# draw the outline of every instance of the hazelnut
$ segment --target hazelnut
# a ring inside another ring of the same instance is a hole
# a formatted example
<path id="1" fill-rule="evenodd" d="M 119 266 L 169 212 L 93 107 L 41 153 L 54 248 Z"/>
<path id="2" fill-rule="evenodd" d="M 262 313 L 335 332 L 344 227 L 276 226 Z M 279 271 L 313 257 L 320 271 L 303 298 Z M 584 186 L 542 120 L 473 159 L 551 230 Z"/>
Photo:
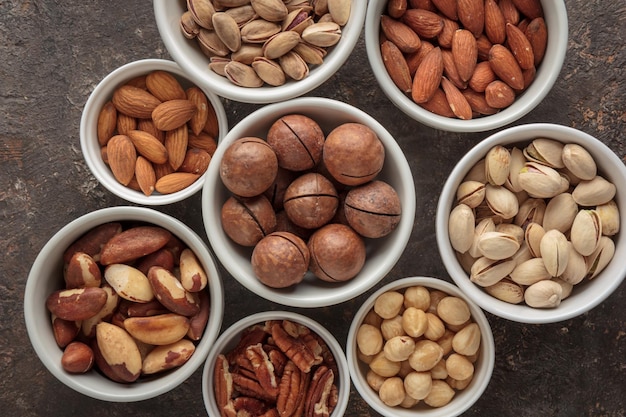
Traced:
<path id="1" fill-rule="evenodd" d="M 377 354 L 383 349 L 383 338 L 379 328 L 368 324 L 362 324 L 357 331 L 356 340 L 359 351 L 368 356 Z"/>
<path id="2" fill-rule="evenodd" d="M 313 229 L 318 228 L 329 222 L 335 214 L 338 206 L 339 201 L 337 191 L 330 181 L 322 175 L 317 173 L 307 173 L 295 179 L 288 187 L 285 192 L 284 201 L 284 208 L 290 220 L 297 225 L 306 228 Z"/>
<path id="3" fill-rule="evenodd" d="M 277 156 L 269 144 L 260 138 L 252 137 L 244 137 L 233 142 L 225 151 L 220 164 L 220 176 L 224 184 L 232 193 L 244 197 L 252 197 L 260 194 L 269 188 L 276 178 L 278 167 Z"/>
<path id="4" fill-rule="evenodd" d="M 429 371 L 431 369 L 443 358 L 443 349 L 435 342 L 428 340 L 421 340 L 416 342 L 414 351 L 408 358 L 410 364 L 413 369 L 419 372 Z"/>
<path id="5" fill-rule="evenodd" d="M 348 226 L 334 223 L 325 226 L 314 232 L 309 239 L 308 246 L 311 256 L 310 270 L 317 277 L 325 281 L 333 282 L 350 280 L 356 276 L 361 270 L 365 262 L 366 254 L 365 245 L 362 238 Z"/>
<path id="6" fill-rule="evenodd" d="M 404 305 L 406 308 L 410 307 L 414 307 L 421 310 L 425 311 L 429 308 L 430 304 L 430 291 L 426 288 L 422 286 L 413 286 L 406 289 L 404 293 Z"/>
<path id="7" fill-rule="evenodd" d="M 235 242 L 243 246 L 254 246 L 264 237 L 274 231 L 276 227 L 276 216 L 269 200 L 263 194 L 255 197 L 244 198 L 232 196 L 226 201 L 222 207 L 221 214 L 221 224 L 226 234 Z"/>
<path id="8" fill-rule="evenodd" d="M 459 325 L 463 324 L 469 320 L 471 315 L 470 312 L 469 307 L 465 301 L 459 297 L 449 296 L 441 299 L 437 307 L 437 314 L 444 322 L 450 325 Z"/>
<path id="9" fill-rule="evenodd" d="M 383 351 L 381 351 L 373 358 L 369 365 L 370 369 L 377 374 L 383 377 L 392 377 L 398 374 L 401 367 L 401 363 L 388 360 L 385 356 Z"/>
<path id="10" fill-rule="evenodd" d="M 384 319 L 388 319 L 392 318 L 396 316 L 401 312 L 403 305 L 403 296 L 400 292 L 394 291 L 388 291 L 378 296 L 375 301 L 374 308 L 375 312 Z"/>
<path id="11" fill-rule="evenodd" d="M 402 378 L 397 377 L 393 377 L 385 380 L 380 387 L 379 392 L 379 396 L 382 402 L 389 406 L 395 406 L 400 405 L 403 401 L 405 397 L 405 392 Z"/>
<path id="12" fill-rule="evenodd" d="M 430 372 L 420 372 L 414 371 L 405 376 L 404 383 L 404 388 L 407 394 L 413 398 L 420 400 L 424 399 L 431 391 L 432 385 L 433 380 Z"/>
<path id="13" fill-rule="evenodd" d="M 381 181 L 373 181 L 366 184 L 353 188 L 347 193 L 345 201 L 345 216 L 350 226 L 361 235 L 370 238 L 379 238 L 387 235 L 393 231 L 401 220 L 401 207 L 400 200 L 397 193 L 393 187 L 386 183 Z"/>
<path id="14" fill-rule="evenodd" d="M 409 336 L 395 336 L 387 341 L 384 346 L 384 351 L 385 355 L 389 360 L 396 361 L 403 361 L 407 360 L 410 355 L 414 350 L 415 346 L 415 342 L 413 338 Z"/>
<path id="15" fill-rule="evenodd" d="M 365 125 L 358 123 L 345 123 L 336 128 L 327 136 L 323 151 L 323 160 L 327 170 L 338 182 L 352 186 L 360 185 L 372 180 L 382 169 L 385 157 L 384 146 L 374 131 Z"/>
<path id="16" fill-rule="evenodd" d="M 279 166 L 292 171 L 301 171 L 313 168 L 321 160 L 324 143 L 324 135 L 317 122 L 303 115 L 295 114 L 290 114 L 282 117 L 273 123 L 269 130 L 267 137 L 267 141 L 273 148 L 277 154 Z"/>
<path id="17" fill-rule="evenodd" d="M 402 326 L 404 330 L 409 336 L 414 337 L 419 337 L 423 335 L 426 330 L 428 325 L 428 322 L 425 311 L 412 307 L 408 307 L 402 315 Z"/>
<path id="18" fill-rule="evenodd" d="M 385 319 L 381 324 L 381 332 L 385 340 L 389 340 L 397 336 L 402 336 L 406 334 L 403 328 L 402 323 L 402 317 L 399 315 L 389 319 Z"/>
<path id="19" fill-rule="evenodd" d="M 449 386 L 445 381 L 439 380 L 433 380 L 432 387 L 430 392 L 427 397 L 424 398 L 424 402 L 428 405 L 432 407 L 441 407 L 446 405 L 451 401 L 455 394 L 455 390 Z"/>
<path id="20" fill-rule="evenodd" d="M 275 232 L 260 240 L 255 247 L 252 254 L 251 263 L 255 274 L 261 282 L 270 287 L 277 288 L 284 288 L 297 284 L 302 281 L 307 271 L 310 257 L 308 249 L 304 241 L 293 233 L 285 232 Z"/>
<path id="21" fill-rule="evenodd" d="M 465 380 L 473 376 L 474 371 L 474 367 L 472 363 L 464 356 L 456 353 L 452 353 L 446 360 L 446 369 L 450 378 L 457 380 Z"/>

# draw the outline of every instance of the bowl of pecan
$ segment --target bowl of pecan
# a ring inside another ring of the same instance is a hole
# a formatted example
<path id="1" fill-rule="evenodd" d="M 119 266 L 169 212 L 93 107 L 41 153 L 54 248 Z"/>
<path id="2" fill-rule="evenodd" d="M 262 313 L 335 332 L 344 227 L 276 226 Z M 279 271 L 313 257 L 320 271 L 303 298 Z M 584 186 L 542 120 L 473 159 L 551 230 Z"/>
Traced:
<path id="1" fill-rule="evenodd" d="M 339 344 L 332 334 L 316 321 L 297 313 L 282 311 L 259 312 L 240 320 L 225 330 L 217 340 L 209 353 L 203 372 L 202 393 L 207 413 L 212 416 L 227 415 L 265 415 L 342 416 L 346 410 L 350 393 L 350 379 L 347 362 Z"/>
<path id="2" fill-rule="evenodd" d="M 202 239 L 183 223 L 167 215 L 149 208 L 119 206 L 90 212 L 74 220 L 55 233 L 40 251 L 31 268 L 24 293 L 24 312 L 27 331 L 34 350 L 47 370 L 69 388 L 89 397 L 109 402 L 135 402 L 155 397 L 173 389 L 190 377 L 204 362 L 211 346 L 219 334 L 224 309 L 221 279 L 215 263 Z"/>
<path id="3" fill-rule="evenodd" d="M 359 0 L 330 0 L 326 1 L 298 0 L 229 0 L 225 1 L 199 0 L 180 1 L 154 0 L 153 4 L 158 30 L 169 53 L 178 64 L 203 86 L 224 97 L 235 101 L 260 104 L 277 102 L 303 95 L 327 81 L 348 59 L 359 38 L 365 17 L 367 2 Z"/>
<path id="4" fill-rule="evenodd" d="M 228 127 L 227 117 L 219 97 L 209 89 L 202 88 L 173 61 L 157 59 L 145 59 L 123 65 L 106 76 L 96 87 L 86 102 L 81 119 L 80 130 L 80 140 L 82 153 L 91 172 L 104 187 L 119 197 L 131 202 L 144 205 L 164 205 L 183 200 L 200 190 L 207 169 L 218 142 L 226 134 Z"/>
<path id="5" fill-rule="evenodd" d="M 563 1 L 539 0 L 477 0 L 417 2 L 402 0 L 375 0 L 369 2 L 365 25 L 365 42 L 370 65 L 382 89 L 392 102 L 407 115 L 428 126 L 442 130 L 461 132 L 476 132 L 496 129 L 519 119 L 538 106 L 557 80 L 566 55 L 568 34 L 568 22 L 566 9 Z"/>

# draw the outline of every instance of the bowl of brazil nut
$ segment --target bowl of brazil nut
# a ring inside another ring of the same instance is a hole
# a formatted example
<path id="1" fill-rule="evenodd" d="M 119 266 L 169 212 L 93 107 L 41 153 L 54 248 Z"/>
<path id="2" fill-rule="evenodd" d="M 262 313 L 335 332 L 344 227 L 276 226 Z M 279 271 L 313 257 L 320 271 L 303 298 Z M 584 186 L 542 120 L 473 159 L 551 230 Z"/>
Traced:
<path id="1" fill-rule="evenodd" d="M 186 224 L 150 208 L 118 206 L 90 212 L 69 223 L 52 236 L 42 249 L 33 264 L 27 280 L 24 297 L 24 311 L 26 326 L 33 348 L 44 365 L 63 384 L 86 396 L 110 402 L 129 402 L 145 400 L 172 390 L 193 374 L 204 362 L 209 350 L 219 333 L 223 315 L 223 292 L 220 276 L 212 257 L 202 240 Z"/>
<path id="2" fill-rule="evenodd" d="M 272 103 L 300 96 L 316 88 L 332 76 L 348 59 L 359 38 L 365 17 L 367 2 L 359 0 L 336 0 L 322 1 L 300 0 L 240 0 L 230 1 L 192 0 L 186 1 L 154 0 L 153 4 L 158 30 L 169 53 L 179 65 L 203 86 L 226 98 L 237 101 L 257 104 Z"/>
<path id="3" fill-rule="evenodd" d="M 363 293 L 383 278 L 396 263 L 407 244 L 415 217 L 415 189 L 407 160 L 392 136 L 372 117 L 350 105 L 326 98 L 307 97 L 294 99 L 266 106 L 252 113 L 235 126 L 217 149 L 207 175 L 202 197 L 202 213 L 208 237 L 217 257 L 234 278 L 255 294 L 277 303 L 297 307 L 318 307 L 338 304 Z"/>
<path id="4" fill-rule="evenodd" d="M 347 408 L 350 392 L 350 375 L 343 350 L 332 334 L 319 323 L 301 314 L 285 311 L 269 311 L 257 313 L 239 320 L 224 331 L 210 350 L 203 371 L 202 393 L 207 413 L 212 416 L 225 415 L 264 415 L 343 416 Z"/>
<path id="5" fill-rule="evenodd" d="M 569 319 L 584 313 L 601 303 L 620 285 L 626 274 L 626 267 L 621 260 L 626 256 L 626 238 L 619 228 L 624 221 L 626 170 L 621 159 L 601 141 L 577 129 L 554 124 L 529 124 L 509 128 L 489 136 L 469 151 L 456 165 L 444 185 L 437 208 L 436 225 L 438 247 L 448 273 L 465 294 L 484 309 L 505 319 L 529 323 L 551 323 Z"/>
<path id="6" fill-rule="evenodd" d="M 430 416 L 458 416 L 471 407 L 480 397 L 490 382 L 495 360 L 495 346 L 489 323 L 482 310 L 457 287 L 443 280 L 429 277 L 407 277 L 390 283 L 379 289 L 364 302 L 354 316 L 348 335 L 346 347 L 347 360 L 353 382 L 358 392 L 373 409 L 385 416 L 393 417 Z"/>
<path id="7" fill-rule="evenodd" d="M 226 134 L 228 123 L 225 111 L 219 97 L 209 89 L 201 86 L 188 75 L 173 61 L 157 59 L 145 59 L 123 65 L 106 76 L 96 87 L 86 102 L 81 119 L 80 132 L 81 149 L 88 167 L 99 182 L 112 193 L 130 202 L 145 205 L 164 205 L 183 200 L 200 190 L 206 170 L 219 140 Z"/>
<path id="8" fill-rule="evenodd" d="M 540 0 L 520 1 L 458 1 L 407 2 L 383 0 L 373 0 L 369 2 L 365 25 L 365 38 L 367 53 L 374 74 L 382 89 L 392 102 L 410 117 L 428 126 L 442 130 L 460 132 L 478 132 L 499 128 L 517 120 L 535 108 L 549 92 L 559 75 L 567 51 L 568 28 L 567 12 L 563 1 Z"/>

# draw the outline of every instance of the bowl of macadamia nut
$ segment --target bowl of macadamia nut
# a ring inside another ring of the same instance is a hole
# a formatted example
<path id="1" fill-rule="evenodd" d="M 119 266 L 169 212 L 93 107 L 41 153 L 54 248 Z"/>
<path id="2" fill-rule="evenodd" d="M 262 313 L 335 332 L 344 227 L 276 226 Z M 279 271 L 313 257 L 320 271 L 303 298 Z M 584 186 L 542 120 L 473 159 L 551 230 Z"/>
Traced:
<path id="1" fill-rule="evenodd" d="M 269 105 L 252 113 L 235 126 L 218 147 L 208 171 L 202 197 L 202 212 L 207 235 L 217 257 L 234 278 L 255 294 L 277 303 L 297 307 L 319 307 L 337 304 L 357 296 L 372 287 L 390 271 L 401 255 L 410 237 L 415 214 L 415 189 L 408 162 L 399 146 L 383 126 L 366 113 L 346 103 L 324 98 L 306 97 Z"/>
<path id="2" fill-rule="evenodd" d="M 601 303 L 620 285 L 626 274 L 626 236 L 619 230 L 624 221 L 626 170 L 622 160 L 603 142 L 577 129 L 554 124 L 526 124 L 500 131 L 485 139 L 469 151 L 455 166 L 444 185 L 437 208 L 436 225 L 438 247 L 448 273 L 465 294 L 484 309 L 498 316 L 514 321 L 530 323 L 551 323 L 569 319 L 584 313 Z"/>
<path id="3" fill-rule="evenodd" d="M 210 88 L 202 87 L 181 69 L 175 62 L 161 59 L 144 59 L 123 65 L 106 76 L 95 88 L 86 102 L 81 119 L 80 132 L 81 149 L 86 162 L 93 175 L 107 190 L 127 201 L 147 206 L 171 204 L 182 200 L 196 193 L 202 188 L 204 176 L 219 140 L 224 137 L 228 129 L 228 120 L 220 99 Z"/>
<path id="4" fill-rule="evenodd" d="M 535 108 L 551 90 L 561 71 L 568 45 L 568 18 L 564 2 L 560 0 L 500 1 L 431 1 L 425 2 L 382 0 L 371 0 L 368 4 L 365 26 L 365 40 L 368 58 L 374 74 L 383 91 L 396 106 L 410 117 L 428 126 L 441 130 L 459 132 L 479 132 L 500 128 L 517 120 Z"/>
<path id="5" fill-rule="evenodd" d="M 285 311 L 268 311 L 254 314 L 239 320 L 222 333 L 211 349 L 204 366 L 202 382 L 202 394 L 207 413 L 211 416 L 227 415 L 310 416 L 319 415 L 340 417 L 344 415 L 347 408 L 350 392 L 350 374 L 343 350 L 333 335 L 319 323 L 302 314 Z"/>
<path id="6" fill-rule="evenodd" d="M 38 254 L 29 273 L 24 296 L 24 311 L 26 326 L 31 343 L 42 363 L 61 383 L 84 395 L 108 402 L 135 402 L 155 397 L 173 389 L 185 381 L 202 365 L 221 328 L 224 306 L 221 279 L 215 263 L 202 239 L 185 224 L 172 217 L 149 208 L 119 206 L 90 212 L 67 224 L 51 237 Z"/>
<path id="7" fill-rule="evenodd" d="M 355 315 L 349 330 L 346 347 L 347 358 L 353 383 L 361 396 L 378 413 L 390 417 L 435 416 L 459 416 L 478 400 L 489 384 L 495 361 L 495 346 L 489 323 L 483 311 L 457 287 L 444 280 L 428 277 L 409 277 L 394 281 L 377 290 L 361 306 Z"/>
<path id="8" fill-rule="evenodd" d="M 360 0 L 330 0 L 326 1 L 300 0 L 240 0 L 236 1 L 194 0 L 184 1 L 154 0 L 153 5 L 158 30 L 167 50 L 176 62 L 203 85 L 221 96 L 235 101 L 260 104 L 272 103 L 298 97 L 314 89 L 326 81 L 347 61 L 359 38 L 365 17 L 367 2 Z"/>

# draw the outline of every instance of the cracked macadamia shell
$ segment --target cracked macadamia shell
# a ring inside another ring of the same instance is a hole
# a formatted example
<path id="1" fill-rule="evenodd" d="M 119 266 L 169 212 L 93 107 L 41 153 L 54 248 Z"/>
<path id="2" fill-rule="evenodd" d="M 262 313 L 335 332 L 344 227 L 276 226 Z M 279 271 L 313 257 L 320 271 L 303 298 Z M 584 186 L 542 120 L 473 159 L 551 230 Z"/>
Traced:
<path id="1" fill-rule="evenodd" d="M 365 237 L 372 238 L 379 238 L 385 236 L 393 231 L 401 220 L 401 205 L 399 197 L 395 189 L 385 182 L 379 181 L 374 181 L 352 189 L 347 193 L 344 206 L 345 216 L 350 226 L 358 233 Z"/>
<path id="2" fill-rule="evenodd" d="M 285 232 L 274 232 L 259 241 L 255 247 L 252 254 L 251 263 L 255 274 L 260 281 L 266 285 L 273 288 L 285 288 L 297 284 L 302 281 L 306 272 L 307 272 L 310 258 L 308 249 L 305 242 L 293 233 Z"/>
<path id="3" fill-rule="evenodd" d="M 244 137 L 233 142 L 226 150 L 221 161 L 219 174 L 224 184 L 232 193 L 244 197 L 252 197 L 261 194 L 269 188 L 275 180 L 278 169 L 278 162 L 276 154 L 268 143 L 258 137 Z"/>
<path id="4" fill-rule="evenodd" d="M 312 168 L 318 164 L 322 157 L 322 151 L 324 144 L 324 134 L 317 122 L 308 117 L 298 114 L 290 114 L 282 117 L 272 124 L 267 136 L 267 141 L 276 152 L 279 166 L 292 171 L 303 171 Z"/>
<path id="5" fill-rule="evenodd" d="M 273 232 L 276 226 L 276 216 L 272 206 L 268 199 L 262 195 L 253 197 L 241 198 L 232 196 L 224 203 L 221 213 L 221 223 L 225 232 L 232 240 L 241 245 L 246 246 L 253 246 L 265 236 Z"/>
<path id="6" fill-rule="evenodd" d="M 308 246 L 311 260 L 309 267 L 310 271 L 317 277 L 325 281 L 334 282 L 350 280 L 356 276 L 360 271 L 365 263 L 366 253 L 364 241 L 355 231 L 348 226 L 341 224 L 332 223 L 325 226 L 313 233 L 308 242 Z"/>
<path id="7" fill-rule="evenodd" d="M 336 213 L 339 202 L 338 194 L 332 183 L 325 177 L 318 173 L 307 173 L 295 179 L 289 186 L 285 192 L 284 201 L 284 209 L 291 221 L 298 226 L 310 229 L 314 229 L 322 226 L 330 221 Z"/>

